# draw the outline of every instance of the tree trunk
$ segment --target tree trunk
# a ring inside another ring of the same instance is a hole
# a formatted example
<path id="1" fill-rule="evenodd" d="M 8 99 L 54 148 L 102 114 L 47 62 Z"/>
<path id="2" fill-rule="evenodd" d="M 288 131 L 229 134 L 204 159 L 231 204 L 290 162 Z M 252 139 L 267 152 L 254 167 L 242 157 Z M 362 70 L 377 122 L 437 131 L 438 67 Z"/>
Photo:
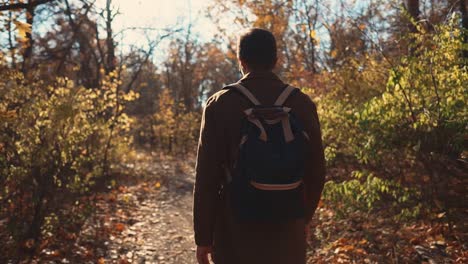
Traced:
<path id="1" fill-rule="evenodd" d="M 51 2 L 56 1 L 54 0 L 37 0 L 35 1 L 30 1 L 27 3 L 22 3 L 22 1 L 18 2 L 20 3 L 16 3 L 4 4 L 0 5 L 0 11 L 15 10 L 25 9 L 32 6 L 34 7 L 40 5 Z"/>
<path id="2" fill-rule="evenodd" d="M 465 49 L 463 52 L 463 57 L 466 59 L 468 59 L 468 50 L 466 50 L 466 48 L 468 44 L 468 22 L 467 5 L 467 1 L 465 0 L 460 0 L 460 10 L 462 17 L 462 27 L 464 30 L 464 37 Z"/>
<path id="3" fill-rule="evenodd" d="M 107 32 L 106 41 L 107 50 L 106 65 L 106 73 L 109 73 L 115 70 L 116 66 L 115 65 L 115 49 L 114 44 L 112 27 L 112 23 L 114 16 L 112 12 L 111 7 L 112 0 L 107 0 L 106 3 L 106 34 Z"/>
<path id="4" fill-rule="evenodd" d="M 13 33 L 12 22 L 13 16 L 12 11 L 9 11 L 9 17 L 7 25 L 8 37 L 8 42 L 11 59 L 11 67 L 14 69 L 16 69 L 16 62 L 15 47 L 13 43 Z"/>
<path id="5" fill-rule="evenodd" d="M 23 57 L 22 70 L 23 74 L 26 74 L 29 68 L 31 61 L 32 54 L 34 41 L 32 37 L 32 30 L 34 19 L 35 12 L 35 8 L 36 6 L 32 0 L 31 0 L 27 3 L 30 5 L 26 8 L 26 23 L 30 25 L 31 27 L 31 31 L 27 32 L 26 33 L 26 40 L 25 44 L 26 46 L 23 53 Z"/>
<path id="6" fill-rule="evenodd" d="M 417 22 L 420 18 L 419 0 L 406 0 L 406 8 L 409 14 L 413 20 Z M 409 24 L 409 28 L 411 32 L 416 32 L 417 30 L 414 24 L 410 22 Z"/>

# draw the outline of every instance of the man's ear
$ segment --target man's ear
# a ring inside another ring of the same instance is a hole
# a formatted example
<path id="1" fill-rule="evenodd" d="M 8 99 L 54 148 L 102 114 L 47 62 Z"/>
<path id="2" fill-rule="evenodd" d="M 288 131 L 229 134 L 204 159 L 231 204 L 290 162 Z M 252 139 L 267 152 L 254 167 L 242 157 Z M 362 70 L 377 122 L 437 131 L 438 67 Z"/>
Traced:
<path id="1" fill-rule="evenodd" d="M 240 66 L 244 69 L 246 69 L 246 64 L 243 60 L 239 58 L 238 61 Z"/>
<path id="2" fill-rule="evenodd" d="M 246 74 L 249 70 L 246 62 L 239 58 L 238 57 L 238 61 L 242 74 Z"/>

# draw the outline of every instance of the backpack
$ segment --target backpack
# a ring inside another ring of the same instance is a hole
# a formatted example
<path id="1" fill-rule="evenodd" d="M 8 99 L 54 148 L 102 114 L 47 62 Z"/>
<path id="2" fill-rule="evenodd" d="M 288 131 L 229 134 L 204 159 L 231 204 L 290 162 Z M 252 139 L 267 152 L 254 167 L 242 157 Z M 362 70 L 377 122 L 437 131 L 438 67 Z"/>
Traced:
<path id="1" fill-rule="evenodd" d="M 242 221 L 258 220 L 263 221 L 282 221 L 304 217 L 304 193 L 303 180 L 306 151 L 306 141 L 308 137 L 304 131 L 301 123 L 292 112 L 290 108 L 282 106 L 291 94 L 299 90 L 291 86 L 287 86 L 278 98 L 273 106 L 262 106 L 252 93 L 238 82 L 224 87 L 238 92 L 249 100 L 252 106 L 244 111 L 245 116 L 242 124 L 241 135 L 237 158 L 233 165 L 226 169 L 227 184 L 228 194 L 234 217 Z"/>

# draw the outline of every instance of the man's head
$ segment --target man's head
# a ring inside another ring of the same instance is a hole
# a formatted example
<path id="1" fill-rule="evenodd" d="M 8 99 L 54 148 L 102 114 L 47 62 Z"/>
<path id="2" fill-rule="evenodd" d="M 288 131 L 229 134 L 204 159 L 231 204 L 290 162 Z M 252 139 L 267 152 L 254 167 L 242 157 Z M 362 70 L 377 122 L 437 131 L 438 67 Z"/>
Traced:
<path id="1" fill-rule="evenodd" d="M 272 33 L 266 30 L 258 28 L 253 28 L 246 31 L 239 37 L 237 47 L 237 56 L 244 70 L 248 69 L 249 71 L 262 70 L 272 70 L 277 62 L 277 58 L 276 41 Z"/>

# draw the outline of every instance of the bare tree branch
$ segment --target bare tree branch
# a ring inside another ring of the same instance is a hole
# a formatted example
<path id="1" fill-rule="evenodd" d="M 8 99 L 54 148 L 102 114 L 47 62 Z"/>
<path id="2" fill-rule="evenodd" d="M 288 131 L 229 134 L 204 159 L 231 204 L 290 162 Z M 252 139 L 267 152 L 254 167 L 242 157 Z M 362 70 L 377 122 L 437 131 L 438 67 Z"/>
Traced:
<path id="1" fill-rule="evenodd" d="M 14 10 L 30 8 L 47 3 L 52 2 L 57 0 L 38 0 L 30 3 L 18 3 L 1 5 L 0 7 L 0 11 Z"/>
<path id="2" fill-rule="evenodd" d="M 142 71 L 143 67 L 149 60 L 155 48 L 160 42 L 166 38 L 171 36 L 174 32 L 172 32 L 167 34 L 160 36 L 158 40 L 154 42 L 151 43 L 147 52 L 145 52 L 145 56 L 143 60 L 138 67 L 137 71 L 134 73 L 124 92 L 127 93 L 130 91 L 134 83 L 137 79 Z"/>

